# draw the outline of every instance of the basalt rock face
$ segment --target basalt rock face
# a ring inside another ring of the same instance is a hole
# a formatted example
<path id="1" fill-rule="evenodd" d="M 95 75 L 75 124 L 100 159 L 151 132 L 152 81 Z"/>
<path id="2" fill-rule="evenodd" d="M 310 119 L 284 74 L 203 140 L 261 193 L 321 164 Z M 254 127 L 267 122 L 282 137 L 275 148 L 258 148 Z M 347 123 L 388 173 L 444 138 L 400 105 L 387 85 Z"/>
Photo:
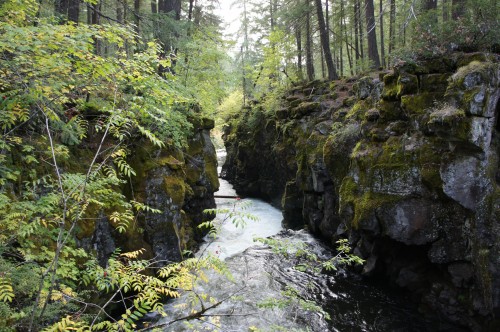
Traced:
<path id="1" fill-rule="evenodd" d="M 357 254 L 367 260 L 362 272 L 367 275 L 387 276 L 400 286 L 409 289 L 425 308 L 438 312 L 448 319 L 472 330 L 492 328 L 500 313 L 500 141 L 499 96 L 500 69 L 497 56 L 480 54 L 457 54 L 448 57 L 426 60 L 416 64 L 401 63 L 393 71 L 380 73 L 354 80 L 327 82 L 317 81 L 291 89 L 282 101 L 282 108 L 274 112 L 264 111 L 258 103 L 245 111 L 224 130 L 228 156 L 223 172 L 241 194 L 256 195 L 281 204 L 286 225 L 293 227 L 307 226 L 309 230 L 333 242 L 339 237 L 348 236 Z"/>
<path id="2" fill-rule="evenodd" d="M 124 234 L 118 233 L 112 223 L 103 214 L 96 222 L 77 234 L 79 240 L 83 247 L 96 252 L 101 264 L 105 263 L 110 254 L 117 248 L 127 251 L 146 249 L 146 258 L 154 258 L 158 261 L 178 261 L 182 259 L 182 251 L 194 249 L 203 235 L 196 226 L 210 217 L 204 215 L 203 210 L 215 207 L 214 192 L 218 190 L 219 184 L 218 180 L 216 152 L 210 138 L 210 131 L 213 127 L 213 120 L 194 117 L 191 120 L 194 128 L 186 149 L 154 147 L 151 143 L 144 140 L 137 141 L 131 149 L 129 163 L 137 174 L 123 188 L 123 194 L 154 209 L 159 209 L 161 213 L 143 212 L 138 215 L 136 221 L 128 227 Z"/>

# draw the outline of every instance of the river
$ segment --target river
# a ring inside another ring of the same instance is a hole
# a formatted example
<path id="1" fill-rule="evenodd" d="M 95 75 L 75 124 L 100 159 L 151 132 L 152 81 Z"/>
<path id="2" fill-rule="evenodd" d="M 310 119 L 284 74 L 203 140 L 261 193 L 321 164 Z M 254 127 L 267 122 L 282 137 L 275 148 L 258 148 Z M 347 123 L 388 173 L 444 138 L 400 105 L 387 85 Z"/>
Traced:
<path id="1" fill-rule="evenodd" d="M 242 212 L 258 217 L 258 221 L 248 220 L 244 227 L 237 227 L 224 216 L 218 215 L 219 222 L 225 219 L 216 239 L 207 238 L 197 255 L 205 255 L 210 252 L 224 260 L 232 274 L 231 280 L 210 271 L 206 272 L 208 282 L 199 282 L 195 288 L 205 304 L 204 308 L 215 307 L 205 311 L 205 317 L 188 321 L 183 320 L 164 327 L 165 331 L 350 331 L 447 331 L 434 320 L 430 322 L 423 318 L 407 298 L 389 289 L 381 288 L 367 282 L 360 277 L 342 270 L 335 273 L 304 271 L 296 267 L 303 262 L 292 253 L 286 257 L 276 253 L 269 247 L 252 241 L 256 237 L 271 237 L 282 240 L 291 248 L 296 244 L 306 244 L 307 248 L 321 259 L 327 259 L 336 254 L 304 231 L 284 230 L 281 225 L 282 216 L 280 211 L 261 200 L 246 198 L 241 200 L 217 198 L 218 209 L 239 209 L 238 206 L 247 206 Z M 169 316 L 163 322 L 183 317 L 193 309 L 189 307 L 189 297 L 185 296 L 166 305 Z M 228 182 L 221 179 L 221 186 L 217 195 L 232 196 L 236 194 Z M 198 302 L 194 308 L 197 312 L 203 310 Z M 220 165 L 225 155 L 219 151 Z"/>

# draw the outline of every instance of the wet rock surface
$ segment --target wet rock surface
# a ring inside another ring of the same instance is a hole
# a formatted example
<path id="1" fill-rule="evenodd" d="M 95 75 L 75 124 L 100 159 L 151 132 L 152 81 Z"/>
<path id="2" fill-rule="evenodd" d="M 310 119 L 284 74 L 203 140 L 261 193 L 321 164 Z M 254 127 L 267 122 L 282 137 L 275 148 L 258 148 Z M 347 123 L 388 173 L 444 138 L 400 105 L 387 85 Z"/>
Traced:
<path id="1" fill-rule="evenodd" d="M 422 308 L 435 310 L 450 320 L 472 330 L 492 327 L 500 312 L 500 212 L 499 165 L 500 145 L 499 94 L 500 69 L 497 56 L 492 55 L 455 54 L 444 59 L 424 59 L 418 65 L 401 64 L 391 72 L 380 73 L 354 80 L 329 82 L 317 81 L 293 88 L 284 96 L 279 112 L 264 109 L 257 103 L 242 112 L 223 133 L 229 156 L 221 174 L 233 183 L 240 194 L 261 197 L 282 208 L 286 224 L 291 227 L 303 227 L 333 243 L 339 236 L 348 237 L 358 253 L 370 263 L 365 272 L 375 276 L 385 275 L 396 284 L 412 291 Z M 310 104 L 308 97 L 321 101 L 320 107 Z"/>
<path id="2" fill-rule="evenodd" d="M 194 289 L 201 297 L 208 293 L 213 299 L 212 303 L 221 303 L 214 308 L 206 312 L 207 316 L 205 320 L 169 323 L 185 315 L 186 306 L 179 307 L 175 300 L 166 306 L 167 316 L 159 322 L 168 324 L 164 331 L 191 331 L 195 330 L 214 331 L 248 331 L 251 327 L 264 330 L 305 331 L 323 332 L 328 331 L 409 331 L 413 332 L 436 331 L 463 331 L 459 328 L 436 319 L 430 320 L 422 316 L 406 295 L 393 289 L 383 288 L 372 282 L 367 282 L 340 269 L 337 273 L 327 272 L 301 271 L 297 266 L 304 262 L 294 255 L 282 256 L 266 246 L 254 246 L 225 260 L 232 275 L 231 280 L 210 271 L 206 282 L 199 281 Z M 305 231 L 292 231 L 288 230 L 271 237 L 292 247 L 294 243 L 306 244 L 308 250 L 323 259 L 331 258 L 335 253 L 320 243 Z M 201 309 L 200 304 L 196 303 L 193 308 L 198 313 Z M 180 303 L 189 303 L 189 298 L 180 298 Z M 216 321 L 210 321 L 210 317 L 218 316 Z M 219 328 L 213 323 L 220 324 Z"/>

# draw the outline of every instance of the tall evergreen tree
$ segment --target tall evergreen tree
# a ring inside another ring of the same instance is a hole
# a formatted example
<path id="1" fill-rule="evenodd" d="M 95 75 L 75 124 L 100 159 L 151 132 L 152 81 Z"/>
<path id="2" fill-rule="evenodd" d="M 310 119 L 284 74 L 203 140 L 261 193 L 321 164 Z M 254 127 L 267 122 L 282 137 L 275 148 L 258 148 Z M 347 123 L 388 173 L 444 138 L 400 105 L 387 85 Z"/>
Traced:
<path id="1" fill-rule="evenodd" d="M 369 58 L 372 62 L 372 66 L 376 68 L 380 66 L 380 61 L 378 51 L 376 33 L 375 25 L 374 6 L 373 0 L 365 0 L 366 20 L 366 25 L 368 45 L 368 52 Z"/>
<path id="2" fill-rule="evenodd" d="M 338 79 L 338 77 L 333 60 L 328 40 L 328 32 L 326 29 L 325 21 L 322 7 L 321 0 L 315 0 L 319 28 L 320 34 L 320 38 L 323 52 L 327 66 L 328 74 L 328 79 L 331 80 Z"/>
<path id="3" fill-rule="evenodd" d="M 390 0 L 390 12 L 389 33 L 389 53 L 391 53 L 394 51 L 395 47 L 396 35 L 395 37 L 396 21 L 396 1 L 394 0 Z"/>
<path id="4" fill-rule="evenodd" d="M 380 19 L 379 17 L 380 25 L 380 49 L 381 63 L 382 67 L 385 67 L 385 52 L 384 33 L 384 17 L 383 12 L 384 14 L 383 4 L 383 0 L 379 0 L 379 13 Z"/>
<path id="5" fill-rule="evenodd" d="M 456 20 L 463 16 L 464 16 L 466 8 L 466 0 L 452 0 L 452 16 L 453 20 Z"/>
<path id="6" fill-rule="evenodd" d="M 305 0 L 306 6 L 306 43 L 305 47 L 306 55 L 306 67 L 307 75 L 309 80 L 314 80 L 315 76 L 314 64 L 313 59 L 313 42 L 312 38 L 311 19 L 311 9 L 309 0 Z"/>

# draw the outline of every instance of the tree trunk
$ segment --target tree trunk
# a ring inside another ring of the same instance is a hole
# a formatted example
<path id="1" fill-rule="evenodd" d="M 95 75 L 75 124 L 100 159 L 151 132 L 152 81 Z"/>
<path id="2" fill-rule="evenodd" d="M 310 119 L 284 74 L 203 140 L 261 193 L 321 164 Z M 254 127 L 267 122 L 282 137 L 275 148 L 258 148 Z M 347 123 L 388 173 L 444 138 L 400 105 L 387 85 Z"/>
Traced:
<path id="1" fill-rule="evenodd" d="M 349 47 L 348 41 L 348 37 L 346 19 L 344 3 L 344 0 L 340 0 L 341 10 L 341 23 L 343 27 L 344 35 L 343 37 L 345 42 L 346 52 L 348 60 L 350 70 L 350 74 L 353 75 L 353 69 L 351 55 L 351 51 Z M 342 30 L 341 32 L 341 46 L 342 44 Z M 341 76 L 343 76 L 343 72 L 341 72 Z"/>
<path id="2" fill-rule="evenodd" d="M 348 43 L 347 33 L 347 29 L 346 32 L 346 40 L 345 38 L 346 47 L 348 51 L 348 57 L 350 69 L 351 76 L 355 75 L 355 67 L 356 65 L 353 60 L 353 53 L 352 55 L 353 49 L 352 42 L 354 38 L 353 34 L 354 28 L 352 24 L 350 26 L 349 33 L 351 44 Z M 354 46 L 354 52 L 357 52 L 356 48 Z M 345 23 L 347 28 L 347 24 L 344 22 L 344 25 Z"/>
<path id="3" fill-rule="evenodd" d="M 180 20 L 181 6 L 181 0 L 160 0 L 163 1 L 165 5 L 164 7 L 164 11 L 165 13 L 169 13 L 173 12 L 174 14 L 175 20 Z"/>
<path id="4" fill-rule="evenodd" d="M 326 76 L 325 69 L 325 64 L 324 53 L 323 49 L 321 49 L 320 54 L 321 73 L 321 77 L 323 80 Z"/>
<path id="5" fill-rule="evenodd" d="M 316 7 L 317 11 L 317 16 L 320 33 L 320 39 L 322 47 L 324 53 L 325 61 L 327 65 L 328 75 L 328 80 L 333 80 L 338 79 L 338 77 L 333 60 L 330 48 L 329 46 L 328 33 L 326 29 L 321 0 L 315 0 Z"/>
<path id="6" fill-rule="evenodd" d="M 243 0 L 243 9 L 244 21 L 243 19 L 244 36 L 245 54 L 248 54 L 249 48 L 249 29 L 248 22 L 247 9 L 246 4 L 247 4 L 246 0 Z"/>
<path id="7" fill-rule="evenodd" d="M 55 11 L 61 18 L 63 22 L 70 21 L 78 23 L 79 19 L 80 7 L 80 0 L 56 0 L 54 7 Z"/>
<path id="8" fill-rule="evenodd" d="M 389 54 L 390 54 L 394 51 L 395 47 L 395 38 L 396 18 L 396 5 L 395 0 L 390 0 L 390 16 L 389 37 Z"/>
<path id="9" fill-rule="evenodd" d="M 428 14 L 429 16 L 430 21 L 434 26 L 437 25 L 438 21 L 438 16 L 436 12 L 437 6 L 437 0 L 423 0 L 423 11 L 426 12 L 433 11 Z"/>
<path id="10" fill-rule="evenodd" d="M 80 6 L 80 0 L 69 0 L 68 15 L 68 20 L 73 22 L 77 23 L 79 22 Z"/>
<path id="11" fill-rule="evenodd" d="M 87 11 L 87 24 L 92 24 L 92 8 L 90 4 L 86 4 L 87 9 L 86 13 Z"/>
<path id="12" fill-rule="evenodd" d="M 55 11 L 56 13 L 62 15 L 60 16 L 66 17 L 68 11 L 69 1 L 70 0 L 56 0 L 55 3 Z"/>
<path id="13" fill-rule="evenodd" d="M 315 76 L 313 60 L 312 45 L 311 26 L 310 22 L 311 20 L 310 7 L 309 0 L 306 0 L 307 4 L 306 23 L 306 68 L 308 80 L 313 81 Z"/>
<path id="14" fill-rule="evenodd" d="M 326 27 L 328 43 L 329 43 L 330 31 L 330 25 L 329 20 L 330 22 L 329 7 L 329 0 L 325 0 L 325 13 Z"/>
<path id="15" fill-rule="evenodd" d="M 101 2 L 96 3 L 98 4 L 93 5 L 92 15 L 91 24 L 100 24 L 100 16 L 98 12 L 100 11 L 101 7 Z"/>
<path id="16" fill-rule="evenodd" d="M 246 75 L 245 68 L 246 64 L 245 61 L 244 46 L 242 45 L 240 50 L 242 66 L 242 79 L 243 99 L 243 106 L 247 105 L 246 104 L 248 91 L 247 93 L 247 90 Z"/>
<path id="17" fill-rule="evenodd" d="M 427 11 L 428 10 L 432 10 L 437 9 L 437 0 L 423 0 L 423 9 Z"/>
<path id="18" fill-rule="evenodd" d="M 453 20 L 457 20 L 459 18 L 464 16 L 465 15 L 466 3 L 465 5 L 466 0 L 452 0 L 452 18 Z"/>
<path id="19" fill-rule="evenodd" d="M 297 68 L 299 80 L 303 80 L 303 75 L 302 54 L 302 32 L 298 23 L 295 27 L 295 33 L 297 49 Z"/>
<path id="20" fill-rule="evenodd" d="M 359 33 L 359 38 L 360 54 L 362 59 L 364 59 L 364 45 L 363 41 L 364 39 L 363 34 L 364 36 L 363 29 L 362 18 L 361 11 L 362 13 L 361 6 L 361 0 L 356 0 L 357 4 L 358 21 L 359 25 L 358 27 Z"/>
<path id="21" fill-rule="evenodd" d="M 344 74 L 344 65 L 343 56 L 344 58 L 343 51 L 343 45 L 342 40 L 341 38 L 338 47 L 339 45 L 339 58 L 338 65 L 339 71 L 341 78 Z"/>
<path id="22" fill-rule="evenodd" d="M 188 16 L 188 20 L 191 21 L 193 16 L 194 0 L 189 0 L 189 5 Z"/>
<path id="23" fill-rule="evenodd" d="M 249 93 L 247 85 L 246 74 L 246 57 L 249 52 L 249 33 L 248 29 L 249 29 L 248 25 L 247 0 L 243 0 L 243 17 L 244 39 L 243 43 L 241 46 L 241 50 L 242 72 L 243 96 L 243 105 L 245 106 L 250 93 Z"/>
<path id="24" fill-rule="evenodd" d="M 140 18 L 139 13 L 140 15 L 141 0 L 134 0 L 134 21 L 135 25 L 134 29 L 137 35 L 139 35 L 141 30 L 140 29 Z"/>
<path id="25" fill-rule="evenodd" d="M 368 52 L 369 58 L 372 62 L 372 68 L 376 68 L 380 67 L 380 61 L 378 53 L 377 42 L 375 27 L 374 5 L 373 0 L 365 0 L 366 16 L 366 21 L 368 44 Z"/>
<path id="26" fill-rule="evenodd" d="M 152 14 L 157 14 L 158 12 L 158 5 L 156 0 L 151 0 L 151 10 Z"/>
<path id="27" fill-rule="evenodd" d="M 354 36 L 355 54 L 356 60 L 359 60 L 360 56 L 359 43 L 359 16 L 359 10 L 358 3 L 356 0 L 353 7 L 354 9 Z"/>
<path id="28" fill-rule="evenodd" d="M 273 31 L 275 26 L 274 15 L 275 15 L 274 11 L 273 0 L 269 0 L 270 19 L 270 31 Z"/>
<path id="29" fill-rule="evenodd" d="M 181 0 L 158 0 L 158 13 L 173 13 L 176 20 L 180 20 L 181 4 Z"/>
<path id="30" fill-rule="evenodd" d="M 100 24 L 100 17 L 99 13 L 102 5 L 100 0 L 99 2 L 93 5 L 87 4 L 87 17 L 88 23 L 93 25 L 96 24 Z M 94 39 L 94 45 L 95 51 L 94 49 L 95 54 L 101 55 L 102 53 L 102 43 L 99 39 Z"/>
<path id="31" fill-rule="evenodd" d="M 442 14 L 443 22 L 447 22 L 449 19 L 449 13 L 448 0 L 442 0 Z"/>
<path id="32" fill-rule="evenodd" d="M 118 22 L 122 24 L 124 23 L 123 10 L 123 9 L 119 3 L 117 3 L 116 10 L 116 18 Z"/>
<path id="33" fill-rule="evenodd" d="M 384 33 L 383 6 L 383 0 L 380 0 L 379 2 L 380 28 L 380 35 L 381 57 L 381 63 L 382 67 L 385 67 L 385 52 L 384 37 Z"/>

